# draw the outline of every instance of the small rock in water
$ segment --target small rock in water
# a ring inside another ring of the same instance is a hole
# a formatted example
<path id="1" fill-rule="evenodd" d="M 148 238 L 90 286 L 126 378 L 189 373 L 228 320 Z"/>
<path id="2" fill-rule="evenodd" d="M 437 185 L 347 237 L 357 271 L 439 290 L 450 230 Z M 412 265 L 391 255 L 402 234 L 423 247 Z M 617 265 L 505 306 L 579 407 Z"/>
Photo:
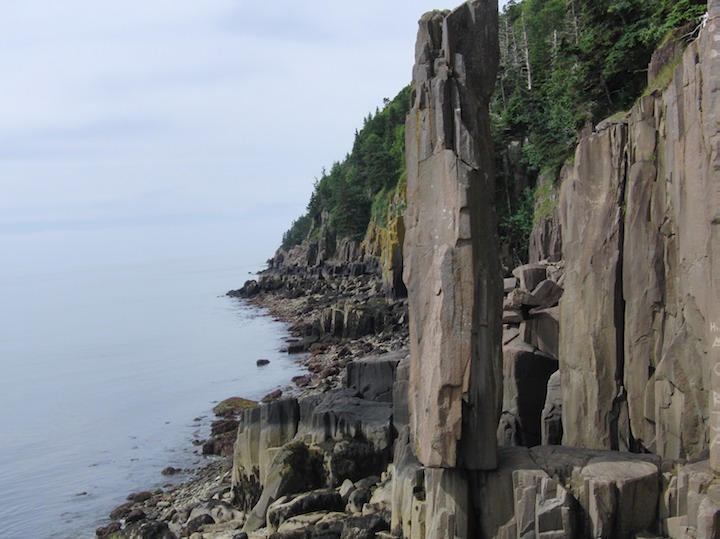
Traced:
<path id="1" fill-rule="evenodd" d="M 256 362 L 257 366 L 263 366 L 268 364 L 271 362 L 267 359 L 258 359 Z"/>
<path id="2" fill-rule="evenodd" d="M 168 476 L 170 475 L 174 475 L 183 471 L 179 468 L 175 468 L 171 466 L 167 466 L 169 467 L 164 468 L 161 473 L 164 475 Z"/>

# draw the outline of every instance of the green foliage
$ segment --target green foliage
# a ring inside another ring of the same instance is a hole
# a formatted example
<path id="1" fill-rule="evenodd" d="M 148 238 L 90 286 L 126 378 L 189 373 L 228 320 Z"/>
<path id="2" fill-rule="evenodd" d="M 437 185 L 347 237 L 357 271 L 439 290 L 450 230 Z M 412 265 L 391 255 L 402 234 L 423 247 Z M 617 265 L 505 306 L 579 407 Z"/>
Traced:
<path id="1" fill-rule="evenodd" d="M 491 104 L 492 131 L 499 159 L 496 198 L 501 236 L 515 257 L 523 251 L 528 225 L 519 221 L 530 216 L 526 186 L 534 186 L 534 179 L 543 172 L 557 178 L 562 164 L 570 157 L 580 130 L 620 111 L 627 110 L 641 94 L 647 83 L 647 68 L 653 51 L 670 31 L 698 18 L 705 12 L 707 0 L 510 0 L 499 20 L 501 59 L 496 91 Z M 507 149 L 512 142 L 521 144 L 520 156 L 511 167 L 507 162 Z M 666 84 L 673 72 L 669 69 L 656 80 L 656 85 Z M 542 198 L 545 205 L 555 202 Z"/>
<path id="2" fill-rule="evenodd" d="M 559 169 L 576 141 L 576 132 L 588 122 L 595 123 L 620 110 L 627 109 L 642 92 L 646 84 L 646 71 L 652 52 L 669 31 L 699 17 L 706 9 L 706 0 L 525 0 L 510 3 L 500 17 L 501 59 L 498 89 L 491 107 L 496 117 L 494 134 L 503 144 L 513 140 L 528 140 L 524 147 L 524 162 L 534 172 Z"/>
<path id="3" fill-rule="evenodd" d="M 285 250 L 288 250 L 294 246 L 302 242 L 309 233 L 312 223 L 311 217 L 307 214 L 306 214 L 293 221 L 293 222 L 290 228 L 283 235 L 281 247 Z"/>
<path id="4" fill-rule="evenodd" d="M 318 230 L 323 218 L 329 218 L 329 224 L 340 238 L 346 237 L 358 241 L 364 237 L 375 205 L 380 204 L 378 197 L 386 201 L 394 190 L 405 170 L 404 155 L 404 122 L 410 106 L 410 87 L 408 86 L 392 100 L 387 101 L 384 108 L 365 118 L 363 127 L 356 135 L 352 150 L 343 161 L 334 163 L 329 172 L 323 170 L 321 177 L 315 184 L 307 209 L 307 214 L 296 221 L 283 238 L 283 248 L 286 249 L 302 241 L 311 229 Z"/>
<path id="5" fill-rule="evenodd" d="M 498 231 L 501 242 L 510 249 L 510 255 L 515 262 L 521 262 L 525 260 L 530 234 L 532 233 L 534 208 L 534 192 L 532 188 L 526 188 L 523 192 L 518 205 L 513 212 L 503 211 L 502 205 L 498 209 Z"/>
<path id="6" fill-rule="evenodd" d="M 675 70 L 681 62 L 682 58 L 683 57 L 679 56 L 667 64 L 665 64 L 652 82 L 644 91 L 643 95 L 649 95 L 656 91 L 663 91 L 668 87 L 673 78 Z"/>
<path id="7" fill-rule="evenodd" d="M 533 222 L 536 223 L 541 220 L 551 217 L 557 204 L 557 191 L 553 181 L 544 181 L 537 184 L 534 194 L 534 209 Z"/>

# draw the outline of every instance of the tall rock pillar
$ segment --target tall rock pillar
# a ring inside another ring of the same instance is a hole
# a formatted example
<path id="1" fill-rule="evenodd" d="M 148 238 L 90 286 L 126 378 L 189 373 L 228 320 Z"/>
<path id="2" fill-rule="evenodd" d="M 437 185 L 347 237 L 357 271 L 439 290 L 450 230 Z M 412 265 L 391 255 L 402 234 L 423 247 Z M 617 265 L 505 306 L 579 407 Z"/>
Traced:
<path id="1" fill-rule="evenodd" d="M 712 291 L 710 313 L 708 323 L 709 337 L 706 341 L 710 347 L 709 364 L 710 394 L 709 398 L 710 424 L 710 462 L 715 473 L 720 472 L 720 0 L 709 0 L 708 9 L 707 32 L 702 37 L 708 41 L 707 46 L 710 50 L 708 67 L 703 74 L 705 81 L 703 100 L 712 114 L 707 115 L 705 130 L 710 158 L 708 170 L 708 181 L 713 194 L 712 198 L 710 248 L 711 270 L 710 274 Z"/>
<path id="2" fill-rule="evenodd" d="M 496 430 L 501 408 L 501 322 L 502 286 L 496 244 L 493 153 L 487 104 L 494 88 L 498 59 L 497 0 L 471 0 L 450 12 L 430 12 L 421 18 L 413 77 L 413 104 L 406 125 L 407 172 L 408 176 L 404 276 L 409 292 L 410 328 L 410 403 L 411 443 L 420 463 L 429 468 L 474 470 L 495 468 L 497 463 Z M 431 484 L 458 483 L 441 477 L 441 469 L 425 474 Z M 428 491 L 428 501 L 440 499 Z"/>

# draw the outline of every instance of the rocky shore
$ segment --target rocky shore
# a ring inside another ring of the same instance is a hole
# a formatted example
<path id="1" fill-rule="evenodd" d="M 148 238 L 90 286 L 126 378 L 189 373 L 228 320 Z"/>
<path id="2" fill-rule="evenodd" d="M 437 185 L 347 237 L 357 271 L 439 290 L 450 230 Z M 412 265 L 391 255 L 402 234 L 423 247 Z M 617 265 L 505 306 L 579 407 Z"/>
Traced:
<path id="1" fill-rule="evenodd" d="M 168 492 L 142 493 L 114 512 L 115 522 L 97 534 L 102 537 L 214 539 L 260 537 L 274 539 L 509 538 L 698 539 L 720 538 L 720 315 L 717 311 L 720 240 L 717 194 L 719 164 L 717 107 L 720 84 L 720 1 L 709 0 L 705 26 L 678 59 L 673 81 L 664 91 L 643 97 L 623 118 L 605 122 L 580 140 L 574 158 L 562 168 L 554 213 L 535 225 L 529 265 L 501 269 L 492 196 L 495 176 L 488 104 L 498 65 L 497 2 L 470 0 L 452 12 L 430 12 L 420 19 L 413 84 L 413 106 L 406 123 L 407 209 L 377 245 L 335 242 L 324 223 L 290 252 L 279 252 L 261 278 L 231 292 L 291 323 L 293 336 L 286 346 L 309 369 L 292 390 L 272 392 L 261 404 L 232 413 L 216 431 L 232 442 L 232 459 L 207 468 L 198 480 Z M 230 443 L 219 443 L 220 452 L 230 452 Z"/>
<path id="2" fill-rule="evenodd" d="M 297 531 L 311 524 L 318 529 L 332 529 L 346 537 L 365 537 L 390 528 L 389 503 L 389 479 L 385 469 L 390 456 L 389 449 L 394 434 L 386 428 L 383 455 L 379 456 L 366 448 L 347 447 L 343 465 L 355 481 L 345 478 L 337 488 L 309 489 L 302 497 L 280 497 L 289 507 L 273 503 L 270 530 L 264 526 L 252 532 L 241 531 L 252 517 L 251 507 L 259 496 L 258 485 L 246 480 L 243 486 L 233 485 L 233 448 L 238 438 L 238 426 L 261 410 L 261 404 L 231 396 L 214 408 L 217 418 L 212 424 L 210 439 L 196 442 L 210 461 L 187 482 L 151 492 L 145 491 L 129 494 L 127 502 L 112 510 L 109 523 L 95 530 L 98 538 L 121 539 L 220 539 L 306 537 Z M 343 264 L 326 271 L 306 272 L 295 269 L 267 270 L 258 281 L 250 281 L 241 289 L 228 292 L 228 296 L 240 298 L 290 324 L 290 333 L 285 350 L 307 368 L 307 374 L 292 379 L 292 388 L 279 389 L 262 398 L 263 410 L 280 410 L 304 400 L 319 404 L 328 399 L 336 411 L 356 399 L 365 400 L 352 386 L 387 373 L 387 365 L 397 364 L 407 353 L 407 307 L 404 300 L 388 301 L 383 297 L 381 278 L 370 267 L 367 273 Z M 383 399 L 382 393 L 392 392 L 393 372 L 390 379 L 364 391 L 376 399 Z M 359 357 L 375 364 L 375 368 L 358 368 Z M 387 419 L 388 403 L 374 409 L 382 408 L 380 416 Z M 306 509 L 309 505 L 320 509 L 308 517 Z M 363 470 L 363 457 L 370 457 L 366 475 Z M 302 506 L 303 519 L 292 518 Z"/>

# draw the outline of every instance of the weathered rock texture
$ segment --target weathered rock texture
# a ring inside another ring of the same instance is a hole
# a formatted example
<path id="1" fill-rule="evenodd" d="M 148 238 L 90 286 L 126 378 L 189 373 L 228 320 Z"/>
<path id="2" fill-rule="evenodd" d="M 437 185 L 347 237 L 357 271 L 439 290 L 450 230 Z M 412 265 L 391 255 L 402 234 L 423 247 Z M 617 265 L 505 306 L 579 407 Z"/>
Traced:
<path id="1" fill-rule="evenodd" d="M 346 480 L 357 481 L 367 477 L 380 475 L 390 462 L 392 446 L 396 430 L 393 424 L 393 389 L 397 364 L 407 356 L 406 350 L 356 359 L 348 365 L 347 387 L 301 398 L 289 398 L 268 403 L 243 411 L 239 417 L 239 426 L 234 449 L 232 486 L 235 502 L 240 509 L 247 512 L 246 532 L 265 526 L 270 505 L 279 498 L 326 487 L 336 487 Z"/>
<path id="2" fill-rule="evenodd" d="M 598 450 L 591 451 L 564 447 L 538 447 L 533 449 L 505 448 L 500 455 L 500 467 L 494 471 L 477 473 L 481 498 L 480 509 L 481 537 L 530 538 L 528 537 L 569 539 L 580 537 L 626 539 L 635 538 L 637 533 L 653 528 L 657 517 L 660 480 L 659 457 Z"/>
<path id="3" fill-rule="evenodd" d="M 469 1 L 452 12 L 432 12 L 421 17 L 413 79 L 413 106 L 406 123 L 406 145 L 408 173 L 404 279 L 410 291 L 410 401 L 412 440 L 419 462 L 430 467 L 493 468 L 496 464 L 495 434 L 501 399 L 500 321 L 502 284 L 496 250 L 494 206 L 494 172 L 487 103 L 493 90 L 498 60 L 497 1 L 486 0 Z"/>
<path id="4" fill-rule="evenodd" d="M 560 323 L 560 366 L 563 397 L 563 444 L 585 447 L 648 450 L 670 459 L 698 455 L 708 448 L 710 438 L 708 396 L 710 365 L 708 330 L 715 299 L 709 287 L 720 266 L 716 237 L 720 178 L 718 151 L 720 72 L 718 1 L 710 0 L 708 20 L 698 39 L 688 46 L 668 88 L 640 99 L 622 121 L 605 123 L 605 129 L 580 140 L 573 162 L 563 169 L 561 191 L 561 221 L 566 273 Z"/>

